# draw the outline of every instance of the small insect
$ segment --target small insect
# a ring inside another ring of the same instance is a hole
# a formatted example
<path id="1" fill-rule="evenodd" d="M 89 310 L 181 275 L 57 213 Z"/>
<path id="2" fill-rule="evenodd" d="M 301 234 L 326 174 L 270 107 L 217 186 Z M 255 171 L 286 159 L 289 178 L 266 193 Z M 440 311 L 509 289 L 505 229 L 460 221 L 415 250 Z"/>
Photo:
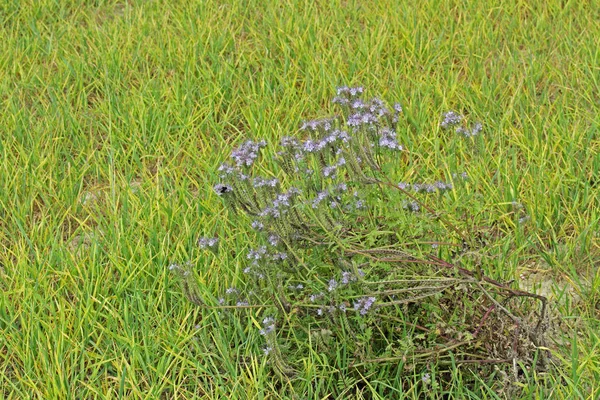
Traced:
<path id="1" fill-rule="evenodd" d="M 213 187 L 213 188 L 217 195 L 221 195 L 233 191 L 233 188 L 230 186 L 223 184 L 218 184 Z"/>

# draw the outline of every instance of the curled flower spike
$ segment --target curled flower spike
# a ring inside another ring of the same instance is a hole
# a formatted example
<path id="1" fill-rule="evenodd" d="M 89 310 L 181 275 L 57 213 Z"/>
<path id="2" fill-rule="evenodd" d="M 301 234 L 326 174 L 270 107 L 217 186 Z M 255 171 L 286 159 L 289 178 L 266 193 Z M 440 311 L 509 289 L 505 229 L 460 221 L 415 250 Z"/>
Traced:
<path id="1" fill-rule="evenodd" d="M 264 228 L 264 224 L 261 222 L 257 220 L 254 220 L 251 224 L 251 226 L 254 230 L 259 231 L 263 230 Z"/>
<path id="2" fill-rule="evenodd" d="M 334 291 L 337 287 L 338 286 L 338 282 L 334 279 L 332 278 L 328 283 L 328 291 L 330 292 Z"/>
<path id="3" fill-rule="evenodd" d="M 444 119 L 441 123 L 440 125 L 443 129 L 447 129 L 450 127 L 458 125 L 462 121 L 464 117 L 461 115 L 453 111 L 450 111 L 445 114 L 444 115 Z"/>
<path id="4" fill-rule="evenodd" d="M 403 207 L 405 209 L 412 212 L 416 212 L 420 211 L 420 207 L 418 203 L 414 201 L 412 201 L 404 204 Z"/>
<path id="5" fill-rule="evenodd" d="M 323 293 L 318 293 L 320 294 L 314 294 L 309 297 L 309 300 L 312 302 L 314 302 L 319 299 L 323 297 L 324 296 Z"/>
<path id="6" fill-rule="evenodd" d="M 235 172 L 235 168 L 228 164 L 226 163 L 224 163 L 219 166 L 218 171 L 221 172 L 221 178 L 223 178 L 226 176 L 231 175 Z"/>
<path id="7" fill-rule="evenodd" d="M 357 277 L 351 272 L 347 271 L 343 271 L 342 274 L 341 283 L 344 285 L 346 285 L 357 280 Z"/>
<path id="8" fill-rule="evenodd" d="M 373 297 L 364 297 L 355 302 L 354 301 L 353 307 L 354 305 L 354 310 L 358 311 L 361 315 L 366 315 L 375 303 L 377 298 Z"/>
<path id="9" fill-rule="evenodd" d="M 379 146 L 384 147 L 394 150 L 402 151 L 403 147 L 398 143 L 397 138 L 396 132 L 388 128 L 383 128 L 380 132 Z"/>
<path id="10" fill-rule="evenodd" d="M 326 189 L 325 191 L 319 192 L 316 197 L 312 202 L 312 208 L 317 208 L 319 204 L 329 196 L 329 193 Z"/>
<path id="11" fill-rule="evenodd" d="M 272 234 L 268 237 L 269 244 L 274 247 L 275 247 L 279 244 L 280 240 L 280 238 L 278 235 Z"/>
<path id="12" fill-rule="evenodd" d="M 250 249 L 247 255 L 247 259 L 253 261 L 253 263 L 257 263 L 259 261 L 267 254 L 267 250 L 266 246 L 260 246 L 259 248 L 255 249 Z"/>
<path id="13" fill-rule="evenodd" d="M 237 294 L 238 292 L 237 288 L 233 287 L 231 287 L 226 289 L 226 294 Z"/>
<path id="14" fill-rule="evenodd" d="M 198 244 L 201 249 L 213 249 L 217 247 L 219 239 L 216 237 L 211 238 L 207 237 L 202 237 L 198 239 Z"/>
<path id="15" fill-rule="evenodd" d="M 270 333 L 275 331 L 275 322 L 274 318 L 270 317 L 265 317 L 267 318 L 263 319 L 262 326 L 263 324 L 263 329 L 261 329 L 259 333 L 264 336 L 265 336 Z"/>
<path id="16" fill-rule="evenodd" d="M 252 184 L 254 188 L 266 187 L 270 187 L 275 188 L 279 184 L 279 180 L 276 178 L 270 179 L 265 179 L 261 177 L 257 177 L 253 179 Z"/>
<path id="17" fill-rule="evenodd" d="M 266 141 L 254 142 L 249 140 L 245 142 L 231 153 L 231 157 L 235 162 L 236 166 L 241 167 L 250 167 L 254 162 L 258 156 L 260 149 L 266 146 Z"/>

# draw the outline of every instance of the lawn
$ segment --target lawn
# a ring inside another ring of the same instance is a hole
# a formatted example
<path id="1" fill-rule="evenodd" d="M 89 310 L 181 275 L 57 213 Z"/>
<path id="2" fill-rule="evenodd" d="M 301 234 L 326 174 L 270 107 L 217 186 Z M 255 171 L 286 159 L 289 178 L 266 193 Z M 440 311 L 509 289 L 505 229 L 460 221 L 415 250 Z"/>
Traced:
<path id="1" fill-rule="evenodd" d="M 202 289 L 215 294 L 238 282 L 244 267 L 248 230 L 212 190 L 219 181 L 217 167 L 246 138 L 274 143 L 285 135 L 298 135 L 301 121 L 330 114 L 336 86 L 363 85 L 370 95 L 402 104 L 407 123 L 415 134 L 403 142 L 415 163 L 398 165 L 407 177 L 424 171 L 468 170 L 469 185 L 477 195 L 476 211 L 488 212 L 498 231 L 483 265 L 486 275 L 547 295 L 552 309 L 547 341 L 555 367 L 521 381 L 520 399 L 597 399 L 600 395 L 600 28 L 600 4 L 595 1 L 484 1 L 480 2 L 422 1 L 168 1 L 0 0 L 0 397 L 5 399 L 114 398 L 140 399 L 237 398 L 418 398 L 425 395 L 402 376 L 379 374 L 350 382 L 333 380 L 344 372 L 335 360 L 307 360 L 294 381 L 280 382 L 262 352 L 259 315 L 235 310 L 233 319 L 188 303 L 168 265 L 190 261 Z M 482 141 L 475 151 L 465 146 L 446 148 L 439 120 L 447 110 L 457 110 L 484 124 Z M 461 368 L 456 368 L 453 383 L 428 394 L 433 398 L 503 398 L 507 395 L 483 380 L 475 385 L 461 384 Z M 219 257 L 204 253 L 196 244 L 200 235 L 221 238 Z M 516 222 L 509 210 L 514 201 L 522 205 L 526 218 Z"/>

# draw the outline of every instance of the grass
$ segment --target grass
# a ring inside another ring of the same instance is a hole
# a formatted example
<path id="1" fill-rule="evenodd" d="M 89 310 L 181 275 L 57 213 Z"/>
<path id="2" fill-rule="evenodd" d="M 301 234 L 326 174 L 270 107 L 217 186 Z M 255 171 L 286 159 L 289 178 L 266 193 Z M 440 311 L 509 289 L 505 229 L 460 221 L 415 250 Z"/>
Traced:
<path id="1" fill-rule="evenodd" d="M 231 285 L 242 270 L 246 233 L 212 192 L 217 167 L 234 144 L 249 136 L 272 142 L 297 130 L 301 119 L 322 116 L 336 85 L 363 84 L 371 94 L 402 103 L 409 122 L 421 135 L 404 145 L 414 154 L 415 164 L 406 166 L 407 177 L 421 171 L 468 169 L 472 184 L 477 186 L 485 209 L 503 210 L 514 200 L 523 203 L 531 219 L 525 225 L 516 224 L 507 211 L 501 222 L 502 237 L 491 249 L 486 271 L 491 277 L 545 287 L 557 310 L 552 354 L 559 368 L 544 376 L 531 376 L 523 391 L 524 398 L 595 399 L 600 395 L 600 226 L 600 52 L 598 48 L 600 6 L 595 2 L 496 1 L 461 4 L 446 1 L 404 2 L 215 1 L 0 1 L 0 396 L 6 399 L 39 398 L 292 398 L 292 386 L 278 386 L 260 353 L 259 321 L 249 313 L 232 318 L 201 312 L 184 299 L 168 268 L 170 262 L 190 260 L 197 265 L 200 283 L 213 292 Z M 400 376 L 374 375 L 358 383 L 328 380 L 345 354 L 337 360 L 313 359 L 299 375 L 298 398 L 324 398 L 329 392 L 348 397 L 381 398 L 385 386 L 399 397 Z M 474 163 L 465 148 L 441 148 L 440 114 L 450 108 L 468 112 L 485 123 L 485 140 Z M 463 385 L 457 368 L 453 386 L 447 389 L 454 398 L 503 398 L 482 382 L 474 388 Z M 194 246 L 199 235 L 219 235 L 230 252 L 221 259 L 208 257 Z M 407 398 L 420 398 L 415 385 L 402 391 Z"/>

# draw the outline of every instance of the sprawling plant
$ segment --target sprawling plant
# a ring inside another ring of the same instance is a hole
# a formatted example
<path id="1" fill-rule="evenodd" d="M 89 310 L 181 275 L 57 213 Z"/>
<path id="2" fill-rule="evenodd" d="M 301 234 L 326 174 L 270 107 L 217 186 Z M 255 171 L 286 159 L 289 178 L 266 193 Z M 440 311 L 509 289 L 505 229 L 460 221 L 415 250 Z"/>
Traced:
<path id="1" fill-rule="evenodd" d="M 518 368 L 532 365 L 538 348 L 543 345 L 546 299 L 492 279 L 483 274 L 481 263 L 463 263 L 463 256 L 475 248 L 481 249 L 476 237 L 460 226 L 460 216 L 453 218 L 440 212 L 445 204 L 454 202 L 453 190 L 459 190 L 468 177 L 458 171 L 419 182 L 396 182 L 409 162 L 402 140 L 410 132 L 399 103 L 390 108 L 380 99 L 364 99 L 362 87 L 341 87 L 333 101 L 342 111 L 331 117 L 304 122 L 300 130 L 305 137 L 284 137 L 275 155 L 279 168 L 261 173 L 257 161 L 268 143 L 248 140 L 232 151 L 230 161 L 219 166 L 221 181 L 214 185 L 215 191 L 240 220 L 247 220 L 253 245 L 246 255 L 243 284 L 216 296 L 204 294 L 196 287 L 188 266 L 174 265 L 173 269 L 180 273 L 183 289 L 189 300 L 201 307 L 230 309 L 237 308 L 259 313 L 263 323 L 264 351 L 269 357 L 274 371 L 281 377 L 293 376 L 301 364 L 293 363 L 312 351 L 328 354 L 333 360 L 343 346 L 351 367 L 358 370 L 379 363 L 396 364 L 404 370 L 431 363 L 468 364 L 518 374 Z M 464 116 L 448 111 L 441 123 L 442 129 L 472 140 L 481 136 L 481 123 L 468 125 Z M 216 238 L 200 238 L 199 246 L 216 252 L 218 243 Z M 297 339 L 282 347 L 283 337 Z"/>

